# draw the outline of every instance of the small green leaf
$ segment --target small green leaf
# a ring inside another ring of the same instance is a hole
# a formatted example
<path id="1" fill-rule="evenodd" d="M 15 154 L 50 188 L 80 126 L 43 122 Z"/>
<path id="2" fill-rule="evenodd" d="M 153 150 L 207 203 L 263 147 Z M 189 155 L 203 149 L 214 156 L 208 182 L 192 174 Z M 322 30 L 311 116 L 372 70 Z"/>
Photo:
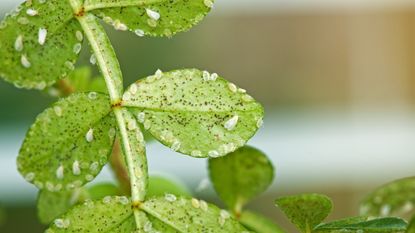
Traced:
<path id="1" fill-rule="evenodd" d="M 316 227 L 313 232 L 320 233 L 326 232 L 331 233 L 343 232 L 358 233 L 363 233 L 361 232 L 370 233 L 384 233 L 403 232 L 406 230 L 407 224 L 403 219 L 397 218 L 387 217 L 389 218 L 381 218 L 370 220 L 364 221 L 360 221 L 356 218 L 345 219 L 329 223 L 321 224 Z"/>
<path id="2" fill-rule="evenodd" d="M 189 197 L 191 196 L 190 192 L 187 187 L 180 183 L 164 177 L 159 175 L 154 175 L 150 177 L 149 181 L 149 185 L 148 189 L 147 194 L 148 197 L 152 197 L 165 195 L 167 193 L 173 194 L 175 195 Z"/>
<path id="3" fill-rule="evenodd" d="M 209 169 L 210 177 L 216 191 L 221 198 L 227 205 L 231 209 L 236 213 L 240 213 L 244 205 L 253 198 L 266 190 L 273 180 L 274 172 L 273 166 L 264 153 L 252 147 L 245 146 L 223 157 L 209 160 Z"/>
<path id="4" fill-rule="evenodd" d="M 332 202 L 327 196 L 318 194 L 303 194 L 301 195 L 297 195 L 278 198 L 275 203 L 285 214 L 292 223 L 300 230 L 304 233 L 309 233 L 313 228 L 324 220 L 332 210 Z"/>
<path id="5" fill-rule="evenodd" d="M 72 9 L 69 1 L 55 0 L 50 0 L 46 1 L 27 1 L 19 6 L 4 19 L 0 24 L 0 76 L 9 82 L 14 83 L 17 87 L 43 89 L 51 85 L 59 79 L 66 77 L 73 69 L 82 45 L 83 38 L 82 31 L 78 22 L 74 19 Z"/>
<path id="6" fill-rule="evenodd" d="M 149 35 L 150 36 L 165 36 L 170 37 L 175 34 L 189 29 L 201 21 L 211 9 L 214 0 L 129 0 L 120 0 L 116 1 L 110 0 L 85 0 L 85 7 L 86 11 L 91 11 L 103 19 L 107 23 L 115 27 L 115 29 L 124 31 L 129 30 L 134 32 L 139 36 Z"/>
<path id="7" fill-rule="evenodd" d="M 262 123 L 263 107 L 258 103 L 242 89 L 238 89 L 235 85 L 230 83 L 214 74 L 193 69 L 188 69 L 164 73 L 160 71 L 144 80 L 131 85 L 123 97 L 123 106 L 129 107 L 136 117 L 155 138 L 176 151 L 195 157 L 217 157 L 225 155 L 244 145 L 255 133 Z"/>
<path id="8" fill-rule="evenodd" d="M 52 223 L 46 233 L 60 233 L 79 232 L 100 233 L 105 232 L 112 233 L 130 233 L 135 230 L 134 219 L 131 219 L 132 211 L 130 200 L 126 197 L 118 196 L 114 197 L 108 196 L 99 201 L 94 201 L 88 200 L 83 204 L 75 206 L 68 212 L 61 216 Z"/>
<path id="9" fill-rule="evenodd" d="M 203 201 L 195 199 L 190 199 L 181 197 L 177 197 L 173 195 L 166 195 L 166 197 L 153 198 L 146 201 L 140 206 L 142 210 L 182 233 L 186 233 L 190 232 L 194 233 L 211 232 L 219 233 L 240 232 L 246 231 L 229 213 Z"/>
<path id="10" fill-rule="evenodd" d="M 87 189 L 86 190 L 88 199 L 94 200 L 98 200 L 103 198 L 106 196 L 116 196 L 121 194 L 121 192 L 119 188 L 113 184 L 109 183 L 100 183 L 98 184 L 92 185 L 91 187 L 87 187 Z"/>
<path id="11" fill-rule="evenodd" d="M 380 216 L 401 215 L 413 213 L 413 207 L 415 204 L 415 195 L 414 191 L 415 187 L 415 177 L 410 177 L 391 182 L 382 186 L 377 189 L 367 196 L 362 202 L 360 206 L 360 214 L 370 216 Z"/>
<path id="12" fill-rule="evenodd" d="M 265 217 L 259 214 L 253 212 L 247 211 L 243 211 L 239 219 L 240 223 L 246 227 L 248 229 L 253 231 L 257 233 L 285 233 L 285 231 L 283 230 L 272 221 Z"/>
<path id="13" fill-rule="evenodd" d="M 75 94 L 59 101 L 39 115 L 34 123 L 28 132 L 21 149 L 17 160 L 20 173 L 24 176 L 27 181 L 33 183 L 40 189 L 45 189 L 56 192 L 80 187 L 84 184 L 94 179 L 101 169 L 107 162 L 108 157 L 111 152 L 116 132 L 115 123 L 108 97 L 105 95 L 92 92 L 88 94 Z"/>

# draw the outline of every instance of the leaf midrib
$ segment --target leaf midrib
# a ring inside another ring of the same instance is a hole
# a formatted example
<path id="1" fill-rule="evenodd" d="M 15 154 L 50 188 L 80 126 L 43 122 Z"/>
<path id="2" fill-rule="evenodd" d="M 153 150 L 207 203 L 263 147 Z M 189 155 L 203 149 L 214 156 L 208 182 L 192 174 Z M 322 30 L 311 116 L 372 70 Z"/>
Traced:
<path id="1" fill-rule="evenodd" d="M 259 111 L 263 111 L 259 104 L 257 108 L 247 109 L 246 110 L 242 109 L 234 109 L 213 111 L 211 110 L 197 110 L 177 109 L 172 109 L 152 108 L 144 107 L 128 105 L 123 105 L 123 107 L 135 109 L 139 110 L 157 112 L 176 113 L 198 113 L 202 114 L 211 113 L 217 113 L 222 114 L 220 113 L 225 113 L 242 112 L 247 113 Z"/>
<path id="2" fill-rule="evenodd" d="M 140 0 L 135 2 L 127 0 L 125 1 L 116 2 L 112 2 L 102 3 L 103 2 L 95 3 L 97 2 L 90 3 L 90 1 L 86 0 L 84 4 L 85 10 L 87 11 L 91 11 L 101 9 L 113 8 L 132 7 L 137 7 L 144 6 L 152 4 L 156 4 L 164 2 L 166 2 L 166 0 L 155 0 L 151 1 L 147 0 Z"/>

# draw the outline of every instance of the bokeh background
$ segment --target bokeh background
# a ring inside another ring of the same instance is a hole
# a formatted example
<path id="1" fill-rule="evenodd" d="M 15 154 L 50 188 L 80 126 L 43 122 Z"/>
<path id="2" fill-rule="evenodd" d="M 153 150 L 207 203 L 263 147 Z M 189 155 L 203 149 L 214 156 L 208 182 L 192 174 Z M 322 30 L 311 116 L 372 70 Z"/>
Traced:
<path id="1" fill-rule="evenodd" d="M 124 72 L 126 84 L 153 73 L 157 69 L 167 70 L 189 67 L 204 69 L 217 73 L 246 89 L 266 107 L 265 125 L 249 143 L 267 153 L 276 167 L 276 179 L 268 191 L 259 197 L 250 205 L 251 209 L 264 213 L 291 232 L 296 232 L 273 204 L 275 198 L 282 195 L 314 192 L 326 194 L 334 199 L 335 208 L 330 219 L 355 215 L 358 211 L 358 204 L 362 197 L 372 189 L 386 182 L 399 178 L 414 175 L 415 152 L 415 2 L 411 0 L 232 0 L 217 0 L 217 4 L 210 15 L 199 25 L 187 33 L 182 33 L 171 39 L 139 38 L 130 33 L 108 30 Z M 45 228 L 37 222 L 35 209 L 36 189 L 26 183 L 16 170 L 15 159 L 26 131 L 37 115 L 54 100 L 44 94 L 34 91 L 19 90 L 0 80 L 0 233 L 41 232 Z M 211 187 L 198 193 L 195 188 L 207 176 L 205 160 L 194 159 L 174 153 L 156 142 L 148 146 L 150 172 L 174 175 L 183 182 L 200 197 L 220 204 Z M 0 15 L 12 9 L 18 4 L 19 0 L 0 0 Z M 88 65 L 89 51 L 85 50 L 78 65 Z M 99 177 L 100 181 L 112 180 L 112 175 L 107 169 Z"/>

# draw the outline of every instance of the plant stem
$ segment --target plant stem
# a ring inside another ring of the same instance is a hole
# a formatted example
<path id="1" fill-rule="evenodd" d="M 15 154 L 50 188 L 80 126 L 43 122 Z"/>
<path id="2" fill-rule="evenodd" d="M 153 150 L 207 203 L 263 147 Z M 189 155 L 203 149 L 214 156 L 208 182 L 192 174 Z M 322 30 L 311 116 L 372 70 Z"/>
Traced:
<path id="1" fill-rule="evenodd" d="M 125 160 L 122 153 L 121 143 L 119 139 L 117 138 L 115 142 L 110 160 L 110 163 L 111 169 L 118 182 L 123 193 L 130 195 L 131 193 L 131 188 L 129 174 L 128 169 L 125 163 Z"/>
<path id="2" fill-rule="evenodd" d="M 105 79 L 109 94 L 113 105 L 120 103 L 122 97 L 123 89 L 123 83 L 122 74 L 116 55 L 109 39 L 105 31 L 98 21 L 94 15 L 88 13 L 84 13 L 86 14 L 77 18 L 81 25 L 95 55 L 101 72 Z"/>
<path id="3" fill-rule="evenodd" d="M 147 191 L 148 175 L 146 158 L 144 140 L 137 139 L 137 134 L 142 135 L 139 127 L 135 128 L 132 132 L 127 128 L 130 121 L 135 120 L 131 113 L 121 106 L 123 90 L 122 74 L 115 52 L 105 31 L 95 16 L 87 12 L 79 13 L 82 9 L 82 5 L 79 0 L 69 0 L 73 8 L 79 22 L 85 34 L 98 61 L 98 65 L 105 80 L 113 108 L 122 142 L 125 159 L 129 172 L 131 188 L 131 198 L 133 203 L 133 207 L 139 206 L 144 200 Z M 139 220 L 140 211 L 138 208 L 134 208 L 134 213 L 138 230 L 142 228 L 140 218 Z"/>

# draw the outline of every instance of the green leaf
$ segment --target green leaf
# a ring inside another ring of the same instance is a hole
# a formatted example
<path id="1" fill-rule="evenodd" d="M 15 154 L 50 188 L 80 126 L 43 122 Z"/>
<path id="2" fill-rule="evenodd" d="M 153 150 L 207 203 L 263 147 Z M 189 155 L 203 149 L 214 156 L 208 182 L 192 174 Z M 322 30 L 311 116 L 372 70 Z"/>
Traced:
<path id="1" fill-rule="evenodd" d="M 99 201 L 93 201 L 89 200 L 82 204 L 74 207 L 68 212 L 61 216 L 52 223 L 46 233 L 60 233 L 79 232 L 100 233 L 104 232 L 108 233 L 112 232 L 117 233 L 131 233 L 135 228 L 134 219 L 131 219 L 132 211 L 130 200 L 126 197 L 115 196 L 117 197 L 108 196 Z"/>
<path id="2" fill-rule="evenodd" d="M 259 214 L 253 212 L 247 211 L 243 211 L 239 219 L 240 223 L 246 227 L 248 229 L 253 231 L 257 233 L 284 233 L 285 231 L 283 230 L 272 221 L 265 217 Z"/>
<path id="3" fill-rule="evenodd" d="M 71 5 L 66 1 L 59 0 L 37 1 L 31 1 L 22 4 L 14 11 L 9 14 L 0 24 L 0 77 L 14 84 L 18 87 L 42 89 L 51 85 L 59 79 L 66 77 L 73 69 L 82 45 L 83 38 L 82 31 L 78 22 L 74 19 Z"/>
<path id="4" fill-rule="evenodd" d="M 282 197 L 277 199 L 275 203 L 285 214 L 292 223 L 297 226 L 299 230 L 305 233 L 309 233 L 313 228 L 324 220 L 332 210 L 332 202 L 327 196 L 318 194 L 301 194 L 303 195 L 298 195 Z"/>
<path id="5" fill-rule="evenodd" d="M 229 213 L 203 201 L 200 201 L 196 199 L 190 199 L 181 197 L 177 197 L 173 195 L 166 195 L 166 197 L 153 198 L 148 200 L 139 207 L 148 214 L 160 220 L 180 232 L 185 233 L 190 232 L 194 233 L 209 232 L 221 233 L 238 232 L 247 232 Z"/>
<path id="6" fill-rule="evenodd" d="M 172 180 L 162 176 L 158 175 L 154 175 L 150 177 L 149 181 L 149 185 L 147 193 L 147 197 L 152 197 L 165 195 L 167 193 L 173 194 L 175 195 L 189 197 L 191 196 L 190 192 L 186 186 L 181 183 Z"/>
<path id="7" fill-rule="evenodd" d="M 348 225 L 363 222 L 368 220 L 368 217 L 364 216 L 358 216 L 356 217 L 351 217 L 333 221 L 328 223 L 322 223 L 316 226 L 314 229 L 319 229 L 335 227 L 341 225 Z"/>
<path id="8" fill-rule="evenodd" d="M 193 69 L 187 69 L 163 73 L 159 71 L 154 75 L 131 85 L 123 97 L 123 106 L 129 107 L 136 116 L 138 121 L 143 123 L 145 128 L 157 139 L 174 150 L 195 157 L 217 157 L 225 155 L 244 145 L 255 133 L 262 123 L 263 107 L 258 103 L 242 89 L 238 89 L 235 85 L 230 83 L 214 74 Z"/>
<path id="9" fill-rule="evenodd" d="M 105 80 L 101 77 L 92 78 L 92 71 L 90 67 L 78 67 L 70 74 L 68 78 L 63 79 L 59 81 L 54 85 L 44 90 L 52 97 L 65 97 L 76 92 L 93 92 L 108 93 L 106 86 Z"/>
<path id="10" fill-rule="evenodd" d="M 139 36 L 149 35 L 150 36 L 165 36 L 170 37 L 175 34 L 189 29 L 201 21 L 211 9 L 214 0 L 126 0 L 85 0 L 85 7 L 86 11 L 91 11 L 118 30 L 129 30 L 134 32 Z"/>
<path id="11" fill-rule="evenodd" d="M 57 191 L 68 190 L 79 187 L 93 179 L 107 162 L 108 157 L 111 152 L 115 136 L 115 123 L 108 97 L 105 95 L 92 92 L 88 94 L 75 94 L 59 101 L 39 115 L 27 134 L 17 159 L 18 169 L 28 182 L 35 184 L 40 189 L 46 189 L 49 191 Z"/>
<path id="12" fill-rule="evenodd" d="M 92 72 L 91 68 L 86 66 L 87 67 L 82 67 L 75 69 L 75 70 L 67 79 L 63 80 L 66 81 L 68 86 L 72 87 L 73 88 L 73 92 L 89 92 L 94 91 L 96 92 L 107 93 L 107 89 L 105 85 L 105 80 L 101 77 L 97 77 L 93 78 L 92 76 Z"/>
<path id="13" fill-rule="evenodd" d="M 103 198 L 106 196 L 116 196 L 121 194 L 121 192 L 119 188 L 113 184 L 109 183 L 101 183 L 93 185 L 91 187 L 87 187 L 87 195 L 88 199 L 94 200 L 98 200 Z"/>
<path id="14" fill-rule="evenodd" d="M 252 147 L 245 146 L 223 157 L 209 160 L 209 169 L 210 177 L 216 191 L 221 198 L 227 205 L 231 209 L 237 214 L 241 212 L 243 206 L 253 198 L 266 190 L 273 180 L 274 172 L 273 166 L 264 153 Z"/>
<path id="15" fill-rule="evenodd" d="M 329 223 L 321 224 L 316 227 L 313 232 L 320 233 L 326 232 L 333 233 L 342 232 L 359 233 L 363 232 L 368 233 L 383 233 L 404 232 L 408 224 L 404 220 L 397 218 L 387 217 L 389 218 L 380 218 L 371 220 L 363 221 L 358 222 L 356 218 L 345 219 Z"/>
<path id="16" fill-rule="evenodd" d="M 145 232 L 151 232 L 158 233 L 156 232 L 165 233 L 181 233 L 170 226 L 166 224 L 154 217 L 150 215 L 145 214 L 144 212 L 140 211 L 140 220 L 143 222 L 139 225 L 144 227 L 143 228 L 142 230 Z"/>
<path id="17" fill-rule="evenodd" d="M 404 215 L 404 214 L 413 213 L 413 207 L 415 204 L 415 195 L 414 191 L 415 187 L 415 177 L 410 177 L 391 182 L 378 188 L 370 194 L 361 202 L 360 209 L 360 215 L 377 216 Z"/>

